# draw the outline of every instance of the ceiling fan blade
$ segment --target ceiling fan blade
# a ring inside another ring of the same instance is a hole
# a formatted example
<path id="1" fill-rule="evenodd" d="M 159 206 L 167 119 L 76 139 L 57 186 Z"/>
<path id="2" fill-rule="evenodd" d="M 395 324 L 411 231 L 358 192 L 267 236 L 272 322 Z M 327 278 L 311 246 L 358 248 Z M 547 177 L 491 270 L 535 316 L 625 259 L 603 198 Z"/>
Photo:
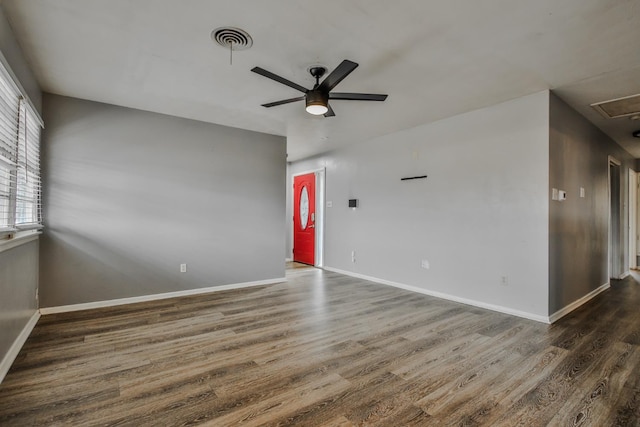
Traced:
<path id="1" fill-rule="evenodd" d="M 330 91 L 346 77 L 354 70 L 358 67 L 357 63 L 347 60 L 343 60 L 341 64 L 328 75 L 320 85 L 318 89 L 325 93 Z"/>
<path id="2" fill-rule="evenodd" d="M 301 92 L 306 93 L 307 89 L 302 86 L 288 80 L 275 74 L 263 69 L 259 67 L 254 67 L 251 71 L 273 80 L 297 90 Z"/>
<path id="3" fill-rule="evenodd" d="M 335 113 L 330 105 L 327 102 L 327 106 L 328 110 L 324 115 L 324 117 L 331 117 L 335 116 Z"/>
<path id="4" fill-rule="evenodd" d="M 373 101 L 385 101 L 388 95 L 384 94 L 375 94 L 353 93 L 330 93 L 329 96 L 330 99 L 345 100 Z"/>
<path id="5" fill-rule="evenodd" d="M 300 96 L 302 97 L 299 97 L 272 102 L 270 103 L 262 104 L 263 107 L 267 107 L 267 108 L 276 106 L 290 103 L 303 100 L 306 98 L 304 96 Z"/>

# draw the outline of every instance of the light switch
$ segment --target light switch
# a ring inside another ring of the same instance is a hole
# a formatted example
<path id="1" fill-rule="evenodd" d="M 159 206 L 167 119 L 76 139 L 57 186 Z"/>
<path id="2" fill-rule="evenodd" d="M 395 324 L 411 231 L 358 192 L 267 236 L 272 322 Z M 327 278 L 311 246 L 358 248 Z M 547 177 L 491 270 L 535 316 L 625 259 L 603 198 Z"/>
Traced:
<path id="1" fill-rule="evenodd" d="M 585 191 L 584 187 L 580 187 L 580 198 L 584 198 L 585 196 Z"/>

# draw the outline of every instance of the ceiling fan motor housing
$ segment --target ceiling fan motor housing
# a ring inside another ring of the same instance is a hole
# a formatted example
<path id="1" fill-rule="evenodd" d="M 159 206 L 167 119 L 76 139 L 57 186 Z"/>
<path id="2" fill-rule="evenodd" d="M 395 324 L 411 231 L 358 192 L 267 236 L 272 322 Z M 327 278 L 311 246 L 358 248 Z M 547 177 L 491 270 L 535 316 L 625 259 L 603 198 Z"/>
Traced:
<path id="1" fill-rule="evenodd" d="M 319 90 L 309 90 L 306 95 L 306 107 L 317 105 L 327 106 L 328 102 L 328 93 L 324 93 Z"/>

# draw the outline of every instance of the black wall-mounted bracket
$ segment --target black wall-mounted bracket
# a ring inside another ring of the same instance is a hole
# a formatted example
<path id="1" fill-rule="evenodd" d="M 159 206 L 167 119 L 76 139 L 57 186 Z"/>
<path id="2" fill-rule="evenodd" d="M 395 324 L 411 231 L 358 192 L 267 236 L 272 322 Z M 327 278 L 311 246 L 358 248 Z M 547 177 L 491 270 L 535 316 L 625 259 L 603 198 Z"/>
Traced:
<path id="1" fill-rule="evenodd" d="M 419 176 L 407 177 L 401 178 L 401 181 L 413 180 L 418 179 L 426 179 L 427 177 L 427 175 L 421 175 L 423 176 Z"/>

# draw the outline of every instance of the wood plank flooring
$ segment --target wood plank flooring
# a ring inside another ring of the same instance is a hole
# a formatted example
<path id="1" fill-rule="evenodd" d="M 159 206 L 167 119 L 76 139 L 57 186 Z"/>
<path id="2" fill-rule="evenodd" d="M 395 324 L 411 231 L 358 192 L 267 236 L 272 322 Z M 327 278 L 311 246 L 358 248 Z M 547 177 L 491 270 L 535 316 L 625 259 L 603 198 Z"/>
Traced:
<path id="1" fill-rule="evenodd" d="M 483 310 L 311 268 L 289 269 L 287 283 L 110 308 L 43 316 L 0 387 L 0 426 L 110 425 L 155 426 L 201 425 L 402 426 L 460 425 L 513 426 L 640 426 L 640 285 L 630 277 L 552 326 Z"/>

